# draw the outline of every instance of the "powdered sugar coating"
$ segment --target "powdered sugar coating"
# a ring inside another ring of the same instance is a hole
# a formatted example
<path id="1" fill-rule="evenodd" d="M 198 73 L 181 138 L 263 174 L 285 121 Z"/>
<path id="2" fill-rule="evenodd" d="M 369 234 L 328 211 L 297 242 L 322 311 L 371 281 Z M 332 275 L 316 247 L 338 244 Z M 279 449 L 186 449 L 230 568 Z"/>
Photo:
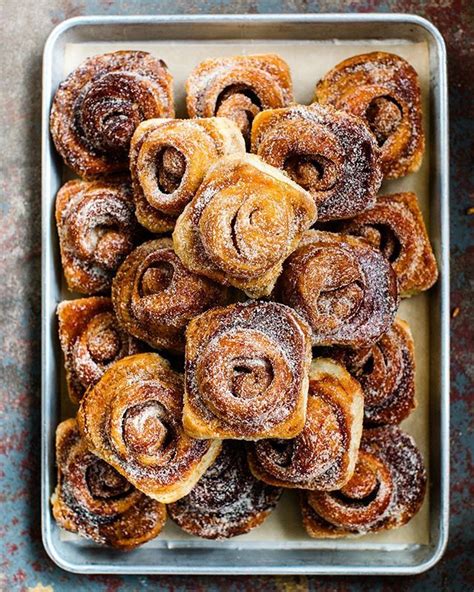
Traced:
<path id="1" fill-rule="evenodd" d="M 123 550 L 130 550 L 156 537 L 162 529 L 166 519 L 166 511 L 164 505 L 147 497 L 136 489 L 111 467 L 90 452 L 81 437 L 75 419 L 69 419 L 59 424 L 56 434 L 56 460 L 58 468 L 58 483 L 51 500 L 53 514 L 59 526 L 99 543 Z"/>
<path id="2" fill-rule="evenodd" d="M 224 539 L 243 534 L 260 525 L 275 507 L 282 493 L 281 489 L 266 484 L 253 477 L 248 468 L 244 449 L 241 444 L 231 441 L 226 441 L 219 456 L 187 496 L 168 506 L 170 517 L 184 530 L 190 534 L 209 539 Z"/>
<path id="3" fill-rule="evenodd" d="M 363 239 L 326 232 L 311 230 L 305 233 L 298 248 L 286 261 L 276 289 L 276 298 L 291 306 L 305 318 L 312 328 L 313 345 L 341 345 L 355 347 L 367 347 L 375 343 L 393 323 L 399 302 L 396 276 L 390 264 L 381 253 Z"/>
<path id="4" fill-rule="evenodd" d="M 360 459 L 353 478 L 346 486 L 339 491 L 327 493 L 323 492 L 302 492 L 303 523 L 310 536 L 317 538 L 333 538 L 358 535 L 401 527 L 411 519 L 419 510 L 423 502 L 426 489 L 426 473 L 422 457 L 412 437 L 405 433 L 395 425 L 364 430 L 360 450 Z"/>
<path id="5" fill-rule="evenodd" d="M 322 221 L 349 218 L 371 207 L 375 202 L 375 197 L 382 180 L 379 150 L 373 135 L 362 120 L 350 114 L 314 104 L 310 106 L 297 105 L 286 108 L 266 111 L 257 116 L 252 127 L 252 150 L 270 164 L 283 170 L 313 196 L 318 208 L 318 219 Z"/>
<path id="6" fill-rule="evenodd" d="M 54 97 L 50 118 L 51 132 L 56 148 L 68 166 L 81 177 L 89 179 L 126 170 L 128 166 L 128 148 L 134 131 L 141 121 L 158 117 L 174 117 L 172 80 L 165 63 L 152 57 L 149 53 L 141 51 L 118 51 L 89 58 L 62 82 Z"/>
<path id="7" fill-rule="evenodd" d="M 333 68 L 317 85 L 315 99 L 323 104 L 328 104 L 363 118 L 376 136 L 381 149 L 381 160 L 383 176 L 387 178 L 397 178 L 418 170 L 421 164 L 425 143 L 422 123 L 421 94 L 417 73 L 409 63 L 398 55 L 383 52 L 374 52 L 348 58 Z"/>

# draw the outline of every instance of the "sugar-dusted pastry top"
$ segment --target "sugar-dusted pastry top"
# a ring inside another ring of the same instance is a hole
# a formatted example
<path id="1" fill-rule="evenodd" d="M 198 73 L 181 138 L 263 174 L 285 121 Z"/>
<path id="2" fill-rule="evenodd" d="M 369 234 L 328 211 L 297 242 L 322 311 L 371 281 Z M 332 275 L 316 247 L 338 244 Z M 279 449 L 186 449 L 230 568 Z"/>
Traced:
<path id="1" fill-rule="evenodd" d="M 229 156 L 218 161 L 208 172 L 195 196 L 178 219 L 173 235 L 174 248 L 184 265 L 192 271 L 210 278 L 225 285 L 231 285 L 244 290 L 251 298 L 269 295 L 281 270 L 283 261 L 296 247 L 303 233 L 316 219 L 317 211 L 313 200 L 309 194 L 278 169 L 266 164 L 257 156 L 248 154 Z"/>
<path id="2" fill-rule="evenodd" d="M 153 118 L 174 116 L 172 78 L 164 62 L 153 57 L 147 51 L 115 51 L 89 58 L 77 68 L 60 84 L 53 101 L 50 118 L 51 132 L 56 148 L 67 165 L 79 176 L 90 179 L 126 170 L 128 166 L 128 150 L 132 136 L 136 128 L 142 121 Z"/>
<path id="3" fill-rule="evenodd" d="M 249 470 L 243 444 L 228 440 L 223 443 L 222 452 L 187 496 L 167 506 L 170 517 L 187 533 L 207 539 L 225 539 L 246 533 L 262 523 L 275 507 L 282 493 L 281 489 L 264 483 L 253 476 Z"/>
<path id="4" fill-rule="evenodd" d="M 146 121 L 138 126 L 132 139 L 130 153 L 130 165 L 137 218 L 142 225 L 153 232 L 162 232 L 172 230 L 177 217 L 194 196 L 208 169 L 221 157 L 236 153 L 245 154 L 245 142 L 236 124 L 222 116 L 198 119 L 154 119 Z"/>
<path id="5" fill-rule="evenodd" d="M 354 347 L 367 347 L 375 343 L 392 325 L 399 302 L 396 276 L 390 264 L 380 251 L 361 238 L 328 232 L 310 230 L 305 233 L 297 249 L 286 261 L 275 292 L 276 298 L 295 309 L 311 325 L 314 345 L 338 345 Z"/>
<path id="6" fill-rule="evenodd" d="M 161 238 L 143 243 L 128 256 L 119 269 L 113 281 L 112 299 L 118 322 L 123 330 L 144 341 L 154 348 L 179 352 L 184 351 L 184 335 L 185 329 L 190 320 L 213 306 L 225 303 L 227 296 L 227 290 L 209 279 L 198 275 L 186 269 L 174 251 L 171 238 Z"/>
<path id="7" fill-rule="evenodd" d="M 95 386 L 89 389 L 82 398 L 78 415 L 79 427 L 89 449 L 112 466 L 138 489 L 153 498 L 164 503 L 172 502 L 187 494 L 218 455 L 221 446 L 218 440 L 196 440 L 185 434 L 182 425 L 183 386 L 182 377 L 171 369 L 169 363 L 156 353 L 146 353 L 130 356 L 119 361 L 106 372 Z"/>
<path id="8" fill-rule="evenodd" d="M 122 261 L 132 249 L 137 239 L 137 227 L 130 187 L 126 181 L 89 181 L 72 180 L 62 186 L 57 195 L 55 214 L 60 246 L 61 260 L 68 289 L 85 294 L 94 294 L 107 292 L 110 288 L 114 274 Z"/>
<path id="9" fill-rule="evenodd" d="M 381 250 L 391 263 L 397 276 L 401 297 L 408 297 L 428 289 L 436 282 L 438 275 L 437 266 L 416 195 L 410 192 L 403 192 L 378 197 L 374 207 L 340 226 L 340 230 L 345 233 L 361 236 Z"/>
<path id="10" fill-rule="evenodd" d="M 73 402 L 78 403 L 87 389 L 98 381 L 105 371 L 109 368 L 118 360 L 129 355 L 137 353 L 143 350 L 143 345 L 125 331 L 121 329 L 114 314 L 110 298 L 96 296 L 87 298 L 61 302 L 57 309 L 59 328 L 59 337 L 64 356 L 67 382 L 69 396 Z"/>
<path id="11" fill-rule="evenodd" d="M 339 364 L 329 359 L 320 358 L 313 360 L 309 376 L 309 389 L 306 421 L 303 431 L 292 440 L 261 440 L 249 446 L 249 464 L 253 474 L 264 482 L 277 486 L 325 491 L 338 489 L 346 484 L 353 475 L 362 431 L 364 394 L 358 382 Z"/>
<path id="12" fill-rule="evenodd" d="M 405 433 L 396 425 L 364 430 L 354 476 L 344 487 L 337 491 L 328 492 L 306 491 L 301 496 L 303 523 L 309 535 L 315 538 L 334 538 L 360 535 L 400 527 L 409 521 L 420 509 L 426 492 L 426 473 L 422 457 L 412 437 Z"/>
<path id="13" fill-rule="evenodd" d="M 315 99 L 323 104 L 329 104 L 338 109 L 347 111 L 364 119 L 374 134 L 381 149 L 381 162 L 383 175 L 387 178 L 397 178 L 418 170 L 422 161 L 425 142 L 422 120 L 421 93 L 418 76 L 414 68 L 404 59 L 397 55 L 384 52 L 372 52 L 351 57 L 338 64 L 320 80 L 316 87 Z"/>
<path id="14" fill-rule="evenodd" d="M 104 544 L 117 549 L 130 550 L 158 536 L 164 525 L 166 518 L 166 510 L 164 505 L 148 497 L 136 489 L 112 467 L 90 452 L 80 434 L 75 419 L 69 419 L 59 424 L 56 433 L 56 462 L 58 469 L 58 483 L 51 499 L 53 516 L 62 528 L 90 539 L 97 543 Z"/>
<path id="15" fill-rule="evenodd" d="M 271 302 L 249 301 L 211 310 L 192 320 L 186 332 L 186 353 L 185 398 L 183 416 L 184 429 L 187 433 L 200 438 L 228 438 L 254 440 L 271 437 L 280 438 L 290 438 L 301 432 L 305 424 L 308 383 L 308 373 L 311 360 L 311 348 L 309 327 L 291 308 Z"/>
<path id="16" fill-rule="evenodd" d="M 370 208 L 375 202 L 375 197 L 382 180 L 379 150 L 375 139 L 363 120 L 347 112 L 337 111 L 330 106 L 322 106 L 316 103 L 310 106 L 296 105 L 281 109 L 264 111 L 255 118 L 252 129 L 252 150 L 266 162 L 285 171 L 289 176 L 312 195 L 318 207 L 318 220 L 323 221 L 349 218 Z"/>
<path id="17" fill-rule="evenodd" d="M 186 102 L 189 117 L 209 117 L 216 116 L 229 118 L 237 124 L 248 142 L 253 119 L 261 110 L 285 107 L 293 102 L 293 91 L 290 71 L 286 62 L 277 54 L 262 54 L 260 55 L 236 56 L 203 60 L 191 73 L 186 84 Z"/>

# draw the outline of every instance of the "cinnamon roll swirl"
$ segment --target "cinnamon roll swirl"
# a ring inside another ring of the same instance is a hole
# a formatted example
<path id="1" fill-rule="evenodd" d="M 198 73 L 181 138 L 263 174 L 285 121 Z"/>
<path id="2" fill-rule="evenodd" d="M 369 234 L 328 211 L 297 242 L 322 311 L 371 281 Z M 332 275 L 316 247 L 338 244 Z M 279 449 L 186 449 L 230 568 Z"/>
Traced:
<path id="1" fill-rule="evenodd" d="M 245 143 L 236 125 L 230 120 L 223 118 L 208 118 L 195 120 L 157 119 L 146 121 L 139 125 L 132 139 L 130 154 L 130 164 L 136 207 L 136 215 L 139 222 L 149 230 L 156 233 L 172 230 L 177 217 L 195 194 L 208 168 L 221 157 L 236 153 L 245 154 Z"/>
<path id="2" fill-rule="evenodd" d="M 400 319 L 395 319 L 394 324 L 381 338 L 376 344 L 369 348 L 358 349 L 338 348 L 328 348 L 324 353 L 343 363 L 351 374 L 360 382 L 364 393 L 364 423 L 369 426 L 375 426 L 389 424 L 398 424 L 409 416 L 416 406 L 415 391 L 415 364 L 414 343 L 408 323 Z"/>
<path id="3" fill-rule="evenodd" d="M 186 84 L 186 103 L 189 117 L 208 117 L 217 116 L 229 118 L 238 125 L 244 137 L 248 142 L 253 119 L 260 111 L 288 106 L 293 102 L 293 91 L 290 71 L 288 66 L 282 58 L 274 54 L 264 54 L 260 55 L 238 56 L 204 60 L 193 70 Z"/>
<path id="4" fill-rule="evenodd" d="M 166 510 L 164 505 L 148 497 L 136 489 L 113 468 L 88 450 L 77 428 L 76 420 L 70 419 L 59 424 L 56 433 L 56 458 L 58 469 L 58 483 L 51 500 L 53 515 L 59 526 L 67 530 L 99 543 L 121 550 L 130 550 L 158 536 L 164 525 L 166 518 Z"/>
<path id="5" fill-rule="evenodd" d="M 309 388 L 306 423 L 302 432 L 293 440 L 261 440 L 249 446 L 248 460 L 252 473 L 258 478 L 269 484 L 281 487 L 328 491 L 341 488 L 351 479 L 355 467 L 362 430 L 364 396 L 359 384 L 341 365 L 329 359 L 320 358 L 312 361 L 309 379 Z"/>
<path id="6" fill-rule="evenodd" d="M 171 369 L 168 363 L 156 353 L 144 353 L 127 357 L 117 362 L 106 372 L 95 386 L 88 389 L 82 399 L 78 415 L 79 427 L 89 450 L 111 465 L 138 489 L 153 499 L 166 503 L 175 501 L 189 492 L 217 456 L 221 447 L 219 440 L 195 440 L 184 433 L 182 423 L 183 389 L 182 377 Z"/>
<path id="7" fill-rule="evenodd" d="M 160 117 L 174 117 L 172 79 L 164 62 L 143 51 L 118 51 L 89 58 L 62 82 L 54 97 L 50 118 L 51 133 L 57 150 L 67 165 L 79 176 L 90 179 L 126 170 L 128 166 L 128 152 L 131 138 L 137 126 L 144 120 Z"/>
<path id="8" fill-rule="evenodd" d="M 258 154 L 267 163 L 285 171 L 292 179 L 312 195 L 318 207 L 318 220 L 323 221 L 349 218 L 371 207 L 375 202 L 375 197 L 382 180 L 378 146 L 371 132 L 362 120 L 348 113 L 315 104 L 309 106 L 297 105 L 282 109 L 264 111 L 255 118 L 252 129 L 252 151 Z"/>
<path id="9" fill-rule="evenodd" d="M 286 306 L 271 302 L 251 301 L 213 309 L 192 320 L 186 332 L 186 364 L 183 421 L 185 432 L 197 438 L 226 438 L 255 440 L 263 438 L 292 438 L 302 431 L 305 423 L 308 386 L 308 373 L 311 360 L 310 328 L 296 313 Z"/>
<path id="10" fill-rule="evenodd" d="M 264 163 L 255 155 L 235 155 L 221 160 L 209 170 L 197 193 L 178 219 L 173 235 L 174 248 L 185 266 L 192 271 L 226 285 L 231 285 L 244 290 L 251 298 L 269 295 L 281 270 L 283 261 L 296 247 L 303 233 L 316 220 L 316 207 L 310 195 L 280 171 Z"/>
<path id="11" fill-rule="evenodd" d="M 123 182 L 104 182 L 100 181 L 90 182 L 76 180 L 67 182 L 59 191 L 56 200 L 56 219 L 63 270 L 69 290 L 87 294 L 103 293 L 110 289 L 113 275 L 124 258 L 133 248 L 136 239 L 137 231 L 130 188 L 128 184 Z"/>
<path id="12" fill-rule="evenodd" d="M 139 353 L 143 349 L 140 343 L 120 328 L 114 315 L 111 300 L 105 297 L 92 297 L 70 301 L 64 301 L 59 304 L 57 310 L 59 325 L 59 335 L 61 346 L 65 359 L 66 381 L 70 398 L 74 403 L 78 403 L 87 389 L 98 381 L 106 370 L 118 360 L 132 354 Z"/>
<path id="13" fill-rule="evenodd" d="M 376 204 L 372 209 L 357 216 L 352 220 L 341 225 L 341 232 L 362 236 L 382 252 L 390 261 L 397 277 L 401 297 L 409 297 L 430 288 L 436 281 L 438 274 L 437 265 L 415 193 L 405 192 L 378 197 Z"/>
<path id="14" fill-rule="evenodd" d="M 412 437 L 405 433 L 396 426 L 387 426 L 364 430 L 357 464 L 353 478 L 339 490 L 330 492 L 314 491 L 302 492 L 301 500 L 302 504 L 303 524 L 309 535 L 315 538 L 334 538 L 359 535 L 400 527 L 409 521 L 420 509 L 424 499 L 426 487 L 426 473 L 422 457 Z"/>
<path id="15" fill-rule="evenodd" d="M 170 517 L 187 533 L 207 539 L 225 539 L 246 533 L 261 524 L 274 509 L 282 493 L 281 489 L 268 485 L 253 477 L 249 470 L 242 445 L 237 442 L 227 440 L 223 444 L 222 451 L 214 463 L 207 471 L 188 495 L 167 507 Z"/>
<path id="16" fill-rule="evenodd" d="M 112 300 L 119 324 L 126 331 L 135 337 L 144 341 L 154 348 L 180 352 L 184 350 L 184 333 L 186 326 L 191 319 L 211 307 L 225 302 L 227 293 L 226 289 L 206 278 L 197 275 L 187 270 L 173 250 L 171 238 L 162 238 L 144 243 L 138 247 L 128 256 L 119 269 L 113 281 Z"/>
<path id="17" fill-rule="evenodd" d="M 385 178 L 397 178 L 418 170 L 422 161 L 425 141 L 422 123 L 421 92 L 417 73 L 406 60 L 394 54 L 382 52 L 373 52 L 352 57 L 343 61 L 330 71 L 317 85 L 315 99 L 323 104 L 329 104 L 338 109 L 349 112 L 364 119 L 374 134 L 380 147 L 382 172 Z"/>
<path id="18" fill-rule="evenodd" d="M 311 230 L 306 232 L 298 248 L 286 261 L 277 286 L 276 295 L 284 303 L 294 308 L 311 326 L 314 345 L 342 345 L 357 348 L 368 347 L 375 343 L 392 325 L 399 304 L 396 276 L 388 260 L 376 249 L 361 238 L 320 231 Z"/>

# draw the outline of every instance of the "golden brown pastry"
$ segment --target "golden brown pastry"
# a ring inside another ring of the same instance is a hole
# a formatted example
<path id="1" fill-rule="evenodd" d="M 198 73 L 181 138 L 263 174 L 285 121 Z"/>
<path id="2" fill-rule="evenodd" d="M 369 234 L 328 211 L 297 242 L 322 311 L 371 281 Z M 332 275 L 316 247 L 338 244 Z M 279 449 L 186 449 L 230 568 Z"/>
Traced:
<path id="1" fill-rule="evenodd" d="M 126 170 L 128 166 L 128 152 L 131 138 L 136 128 L 142 121 L 153 118 L 174 116 L 172 80 L 165 63 L 145 51 L 115 51 L 89 58 L 75 70 L 60 84 L 53 101 L 50 118 L 51 132 L 56 148 L 67 165 L 79 176 L 89 179 Z"/>
<path id="2" fill-rule="evenodd" d="M 67 182 L 59 191 L 56 200 L 56 220 L 59 237 L 62 264 L 65 277 L 69 290 L 87 294 L 103 293 L 110 289 L 112 278 L 121 262 L 133 248 L 137 232 L 130 186 L 124 182 L 109 182 L 97 181 L 91 182 L 76 180 Z"/>
<path id="3" fill-rule="evenodd" d="M 353 478 L 340 490 L 330 492 L 316 491 L 306 491 L 301 494 L 303 524 L 309 535 L 315 538 L 335 538 L 360 535 L 399 527 L 407 523 L 420 509 L 424 499 L 426 487 L 426 473 L 422 457 L 412 437 L 405 433 L 395 425 L 364 430 L 357 464 Z"/>
<path id="4" fill-rule="evenodd" d="M 187 533 L 207 539 L 225 539 L 246 533 L 261 524 L 274 509 L 282 493 L 281 489 L 268 485 L 257 479 L 250 473 L 243 448 L 240 443 L 228 440 L 224 442 L 220 455 L 188 495 L 167 507 L 170 517 Z"/>
<path id="5" fill-rule="evenodd" d="M 220 158 L 235 153 L 245 154 L 245 143 L 237 125 L 227 119 L 213 117 L 193 120 L 157 119 L 146 121 L 139 125 L 132 138 L 130 154 L 130 166 L 138 221 L 152 232 L 165 232 L 173 229 L 177 217 L 188 203 L 192 199 L 210 166 Z"/>
<path id="6" fill-rule="evenodd" d="M 53 515 L 59 526 L 71 532 L 79 534 L 100 544 L 123 550 L 130 550 L 158 536 L 164 525 L 166 518 L 166 510 L 164 505 L 148 497 L 136 489 L 113 468 L 88 450 L 80 434 L 75 419 L 69 419 L 59 424 L 56 433 L 56 460 L 58 468 L 58 484 L 51 498 Z"/>
<path id="7" fill-rule="evenodd" d="M 197 193 L 178 219 L 173 235 L 174 248 L 184 265 L 193 272 L 203 275 L 225 285 L 231 285 L 244 290 L 250 297 L 260 297 L 270 293 L 281 270 L 283 261 L 296 247 L 303 233 L 316 220 L 316 207 L 310 195 L 280 171 L 264 163 L 255 155 L 236 155 L 221 160 L 209 170 Z"/>
<path id="8" fill-rule="evenodd" d="M 359 215 L 341 226 L 341 231 L 350 234 L 361 236 L 380 249 L 392 264 L 398 279 L 399 289 L 401 297 L 408 297 L 430 288 L 436 281 L 438 274 L 437 266 L 415 193 L 405 192 L 378 197 L 376 204 L 372 209 Z"/>
<path id="9" fill-rule="evenodd" d="M 140 352 L 143 348 L 140 343 L 120 328 L 114 314 L 110 298 L 102 297 L 91 297 L 69 301 L 64 301 L 59 304 L 57 310 L 59 325 L 59 335 L 61 346 L 65 359 L 66 378 L 69 396 L 74 403 L 78 403 L 89 386 L 94 385 L 108 368 L 118 360 L 129 355 Z"/>
<path id="10" fill-rule="evenodd" d="M 261 440 L 249 446 L 248 460 L 252 473 L 259 479 L 269 484 L 281 487 L 328 491 L 343 487 L 353 475 L 362 432 L 364 395 L 358 382 L 339 364 L 330 359 L 320 358 L 312 361 L 310 374 L 306 424 L 303 430 L 296 438 L 289 440 Z"/>
<path id="11" fill-rule="evenodd" d="M 376 137 L 381 150 L 381 162 L 383 175 L 387 178 L 397 178 L 418 170 L 421 164 L 424 150 L 424 135 L 422 123 L 421 92 L 417 73 L 406 60 L 394 54 L 383 52 L 373 52 L 348 58 L 333 68 L 317 85 L 315 99 L 323 104 L 329 104 L 340 110 L 347 111 L 364 119 Z"/>
<path id="12" fill-rule="evenodd" d="M 189 117 L 210 117 L 215 116 L 226 117 L 234 121 L 239 127 L 244 137 L 248 140 L 253 119 L 261 110 L 285 107 L 293 102 L 293 94 L 290 70 L 285 61 L 276 54 L 263 54 L 261 55 L 238 56 L 208 59 L 202 62 L 193 70 L 186 83 L 186 103 Z"/>
<path id="13" fill-rule="evenodd" d="M 286 261 L 276 289 L 277 298 L 294 309 L 311 325 L 314 345 L 342 345 L 357 348 L 368 347 L 376 342 L 392 325 L 399 304 L 396 276 L 389 262 L 380 252 L 361 238 L 320 231 L 311 230 L 306 232 L 298 248 Z"/>
<path id="14" fill-rule="evenodd" d="M 369 426 L 375 426 L 389 424 L 398 424 L 409 416 L 416 407 L 415 390 L 415 357 L 413 338 L 408 323 L 400 319 L 396 319 L 393 325 L 381 338 L 376 344 L 368 348 L 357 349 L 341 348 L 328 348 L 323 354 L 330 356 L 344 364 L 348 370 L 361 384 L 364 394 L 364 423 Z"/>
<path id="15" fill-rule="evenodd" d="M 106 372 L 95 386 L 90 388 L 82 398 L 78 415 L 79 426 L 88 447 L 92 452 L 110 464 L 139 490 L 156 500 L 166 503 L 175 501 L 189 492 L 217 456 L 221 447 L 219 440 L 195 440 L 184 433 L 182 425 L 183 384 L 181 375 L 174 372 L 163 358 L 155 353 L 144 353 L 127 357 L 117 362 Z"/>
<path id="16" fill-rule="evenodd" d="M 198 438 L 227 438 L 253 440 L 272 437 L 277 438 L 292 438 L 302 431 L 305 422 L 308 385 L 308 373 L 311 360 L 310 330 L 306 323 L 290 308 L 273 302 L 249 301 L 211 310 L 192 320 L 186 332 L 186 365 L 183 422 L 186 433 Z"/>
<path id="17" fill-rule="evenodd" d="M 225 302 L 227 293 L 226 289 L 206 278 L 196 275 L 185 268 L 174 251 L 171 239 L 161 238 L 144 243 L 138 247 L 128 256 L 119 269 L 113 281 L 112 298 L 115 311 L 119 323 L 125 331 L 155 348 L 180 352 L 184 350 L 184 333 L 186 326 L 191 319 L 211 307 Z"/>
<path id="18" fill-rule="evenodd" d="M 318 207 L 318 219 L 322 221 L 349 218 L 371 207 L 375 202 L 375 197 L 382 180 L 379 150 L 373 135 L 361 119 L 350 114 L 316 104 L 309 106 L 297 105 L 282 109 L 264 111 L 255 118 L 252 128 L 252 151 L 258 154 L 267 163 L 285 171 L 292 179 L 312 195 Z"/>

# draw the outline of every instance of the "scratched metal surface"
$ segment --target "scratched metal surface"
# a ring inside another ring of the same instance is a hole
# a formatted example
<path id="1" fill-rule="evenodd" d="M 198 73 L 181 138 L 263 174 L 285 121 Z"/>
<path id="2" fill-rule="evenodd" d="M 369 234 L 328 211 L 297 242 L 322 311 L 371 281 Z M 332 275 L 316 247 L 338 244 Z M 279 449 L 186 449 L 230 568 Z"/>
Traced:
<path id="1" fill-rule="evenodd" d="M 474 392 L 472 355 L 474 307 L 472 298 L 474 257 L 472 234 L 474 216 L 466 214 L 473 201 L 472 157 L 474 130 L 472 102 L 474 62 L 473 32 L 474 4 L 469 0 L 398 0 L 334 1 L 264 0 L 260 1 L 132 0 L 118 3 L 111 0 L 2 0 L 0 12 L 2 27 L 0 61 L 1 92 L 0 133 L 1 206 L 0 211 L 0 485 L 0 591 L 61 591 L 110 592 L 126 590 L 187 591 L 276 591 L 351 590 L 472 590 L 474 586 L 472 558 L 473 506 L 469 487 L 473 478 L 472 455 L 472 420 L 469 416 L 469 396 Z M 451 225 L 452 306 L 455 311 L 452 321 L 452 449 L 451 534 L 447 552 L 439 564 L 426 574 L 414 577 L 392 578 L 193 577 L 145 577 L 77 576 L 61 571 L 47 557 L 42 547 L 39 522 L 40 346 L 40 123 L 41 55 L 44 42 L 51 29 L 63 19 L 86 14 L 108 14 L 298 12 L 388 11 L 417 13 L 431 20 L 441 30 L 447 42 L 450 85 Z"/>

